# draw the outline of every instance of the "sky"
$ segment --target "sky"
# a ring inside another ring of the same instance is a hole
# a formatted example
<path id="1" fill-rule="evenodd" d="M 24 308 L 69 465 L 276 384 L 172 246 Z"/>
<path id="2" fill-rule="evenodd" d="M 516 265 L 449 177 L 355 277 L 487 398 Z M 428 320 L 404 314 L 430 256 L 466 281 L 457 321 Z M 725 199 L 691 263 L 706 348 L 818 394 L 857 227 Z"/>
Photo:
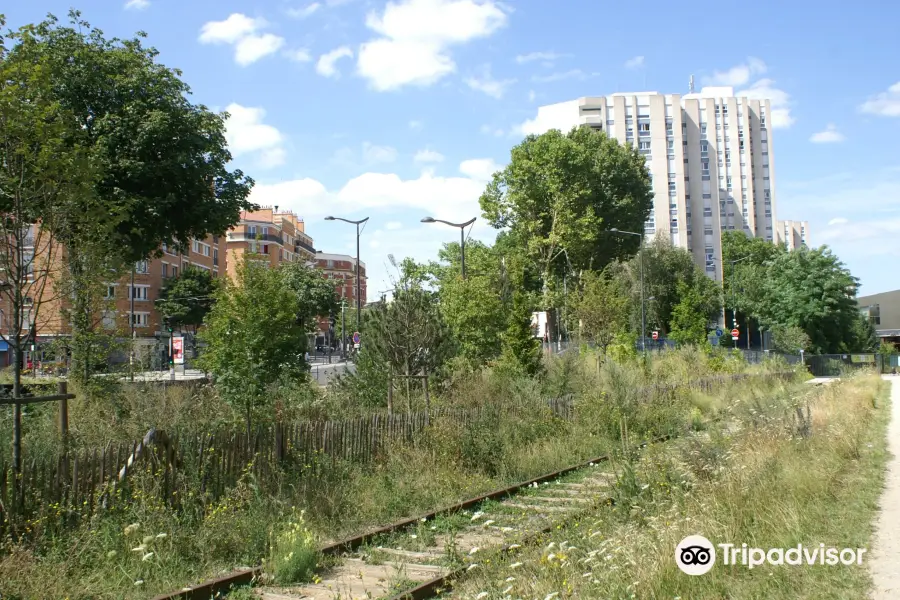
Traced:
<path id="1" fill-rule="evenodd" d="M 518 0 L 503 3 L 493 0 L 83 0 L 75 6 L 89 22 L 111 36 L 127 37 L 144 30 L 163 64 L 182 70 L 195 102 L 230 113 L 227 135 L 235 165 L 257 181 L 250 200 L 299 214 L 319 251 L 356 254 L 355 228 L 344 223 L 323 221 L 328 214 L 351 219 L 370 218 L 361 236 L 361 255 L 369 273 L 368 298 L 375 301 L 397 275 L 387 256 L 432 260 L 443 243 L 458 240 L 458 229 L 419 222 L 425 216 L 459 222 L 478 216 L 470 237 L 490 242 L 496 233 L 482 220 L 478 200 L 493 172 L 507 163 L 510 149 L 527 133 L 540 128 L 536 107 L 581 97 L 633 91 L 687 94 L 690 75 L 700 84 L 730 85 L 754 97 L 769 97 L 773 106 L 772 148 L 777 219 L 809 220 L 811 245 L 828 244 L 861 281 L 860 295 L 900 289 L 900 270 L 892 268 L 900 256 L 900 40 L 896 33 L 900 5 L 869 0 L 847 3 L 823 0 L 813 6 L 764 0 L 751 3 L 719 2 L 713 11 L 648 0 L 639 6 L 583 0 Z M 3 7 L 10 28 L 41 20 L 48 12 L 64 18 L 73 1 L 33 0 Z"/>

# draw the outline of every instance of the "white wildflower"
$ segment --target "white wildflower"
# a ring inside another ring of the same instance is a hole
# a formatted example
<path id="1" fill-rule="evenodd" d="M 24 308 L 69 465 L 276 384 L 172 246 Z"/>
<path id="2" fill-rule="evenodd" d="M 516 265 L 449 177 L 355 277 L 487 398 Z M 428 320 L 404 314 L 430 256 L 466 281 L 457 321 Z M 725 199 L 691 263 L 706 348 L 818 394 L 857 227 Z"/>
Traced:
<path id="1" fill-rule="evenodd" d="M 141 544 L 141 545 L 131 549 L 131 551 L 136 552 L 145 552 L 146 548 L 145 545 Z"/>
<path id="2" fill-rule="evenodd" d="M 154 554 L 153 552 L 149 552 L 142 557 L 142 561 L 146 561 L 150 559 Z"/>
<path id="3" fill-rule="evenodd" d="M 483 523 L 483 526 L 487 527 L 495 523 L 495 521 L 493 520 L 488 520 Z"/>
<path id="4" fill-rule="evenodd" d="M 161 533 L 154 536 L 158 539 L 162 539 L 167 537 L 167 534 L 165 533 Z"/>
<path id="5" fill-rule="evenodd" d="M 139 524 L 137 523 L 133 523 L 124 528 L 124 533 L 126 536 L 131 534 L 135 532 L 139 529 Z"/>
<path id="6" fill-rule="evenodd" d="M 479 566 L 476 562 L 475 564 L 472 564 L 467 567 L 467 571 L 470 571 L 478 567 Z"/>
<path id="7" fill-rule="evenodd" d="M 135 586 L 140 586 L 144 584 L 144 581 L 139 579 L 140 580 L 136 580 L 134 583 Z"/>
<path id="8" fill-rule="evenodd" d="M 479 511 L 478 511 L 471 517 L 471 521 L 475 521 L 481 518 L 484 514 L 483 512 Z"/>
<path id="9" fill-rule="evenodd" d="M 502 594 L 506 595 L 507 594 L 514 588 L 511 585 L 507 587 L 507 588 L 503 590 Z"/>
<path id="10" fill-rule="evenodd" d="M 476 600 L 480 600 L 483 598 L 487 597 L 489 594 L 486 592 L 482 592 L 475 596 Z"/>
<path id="11" fill-rule="evenodd" d="M 512 582 L 516 580 L 516 578 L 512 576 L 509 577 L 505 579 L 507 580 L 505 580 L 507 583 Z"/>
<path id="12" fill-rule="evenodd" d="M 544 600 L 551 600 L 559 595 L 559 592 L 553 592 L 545 596 Z"/>
<path id="13" fill-rule="evenodd" d="M 516 549 L 521 547 L 521 545 L 517 544 L 512 544 L 507 548 L 510 550 Z"/>
<path id="14" fill-rule="evenodd" d="M 468 553 L 470 556 L 475 554 L 476 553 L 481 549 L 477 547 L 473 547 Z"/>
<path id="15" fill-rule="evenodd" d="M 523 563 L 521 562 L 517 562 L 510 565 L 510 567 L 511 569 L 515 569 L 523 565 Z"/>

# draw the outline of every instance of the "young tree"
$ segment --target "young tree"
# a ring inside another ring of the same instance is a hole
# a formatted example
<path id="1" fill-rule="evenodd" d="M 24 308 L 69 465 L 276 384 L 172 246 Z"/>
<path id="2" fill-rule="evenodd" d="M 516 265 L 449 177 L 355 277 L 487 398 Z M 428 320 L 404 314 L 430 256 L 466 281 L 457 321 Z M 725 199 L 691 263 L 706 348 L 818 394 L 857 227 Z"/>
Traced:
<path id="1" fill-rule="evenodd" d="M 237 264 L 235 280 L 227 279 L 215 294 L 216 300 L 199 335 L 208 345 L 199 361 L 201 368 L 213 374 L 217 389 L 225 400 L 242 409 L 245 415 L 248 440 L 251 435 L 252 410 L 269 405 L 270 387 L 284 377 L 302 378 L 309 376 L 303 352 L 306 346 L 306 333 L 296 320 L 300 310 L 298 296 L 285 282 L 285 270 L 269 268 L 266 264 L 251 258 L 246 258 Z"/>
<path id="2" fill-rule="evenodd" d="M 216 290 L 220 280 L 213 278 L 209 271 L 192 266 L 186 266 L 178 276 L 169 280 L 160 292 L 160 296 L 155 308 L 165 317 L 170 319 L 170 324 L 177 327 L 191 327 L 195 333 L 213 305 Z"/>
<path id="3" fill-rule="evenodd" d="M 533 261 L 542 277 L 544 308 L 553 308 L 553 289 L 564 275 L 574 272 L 601 269 L 614 259 L 636 252 L 639 242 L 637 236 L 610 233 L 611 228 L 640 233 L 651 209 L 653 196 L 648 170 L 641 155 L 599 132 L 579 126 L 566 134 L 554 129 L 539 136 L 531 135 L 511 150 L 511 162 L 502 170 L 496 173 L 480 199 L 483 215 L 494 228 L 508 230 L 509 236 L 529 260 Z"/>
<path id="4" fill-rule="evenodd" d="M 23 354 L 35 341 L 37 330 L 41 323 L 40 310 L 46 302 L 54 301 L 52 280 L 59 270 L 60 257 L 54 231 L 65 217 L 65 197 L 89 192 L 94 174 L 84 152 L 68 144 L 65 136 L 73 115 L 52 96 L 53 81 L 45 57 L 40 54 L 28 38 L 11 34 L 12 48 L 7 48 L 5 39 L 0 36 L 0 274 L 0 291 L 5 339 L 12 354 L 13 370 L 13 398 L 20 399 Z M 21 470 L 22 405 L 17 402 L 14 406 L 13 466 L 17 473 Z M 16 61 L 10 57 L 14 50 L 22 58 Z M 6 25 L 0 15 L 0 27 Z"/>
<path id="5" fill-rule="evenodd" d="M 449 332 L 434 301 L 428 292 L 417 286 L 397 287 L 392 300 L 372 310 L 366 320 L 366 341 L 363 353 L 374 353 L 380 363 L 388 367 L 391 377 L 402 375 L 405 380 L 407 403 L 407 410 L 411 410 L 411 377 L 421 375 L 426 380 L 426 411 L 431 403 L 427 386 L 427 378 L 435 373 L 449 356 L 451 349 Z M 393 411 L 392 401 L 387 407 Z"/>
<path id="6" fill-rule="evenodd" d="M 611 277 L 607 272 L 587 272 L 582 278 L 583 289 L 573 297 L 572 308 L 573 316 L 578 322 L 581 333 L 585 339 L 594 342 L 603 355 L 619 333 L 627 331 L 631 306 L 630 292 L 622 278 Z"/>
<path id="7" fill-rule="evenodd" d="M 533 376 L 539 373 L 541 369 L 541 351 L 540 342 L 534 337 L 531 325 L 531 305 L 525 293 L 519 292 L 513 292 L 511 305 L 506 327 L 501 336 L 501 352 L 496 364 L 503 370 L 525 375 Z"/>
<path id="8" fill-rule="evenodd" d="M 773 344 L 776 351 L 786 354 L 794 355 L 799 353 L 801 350 L 806 351 L 810 348 L 810 338 L 802 328 L 795 326 L 776 326 L 772 331 Z"/>

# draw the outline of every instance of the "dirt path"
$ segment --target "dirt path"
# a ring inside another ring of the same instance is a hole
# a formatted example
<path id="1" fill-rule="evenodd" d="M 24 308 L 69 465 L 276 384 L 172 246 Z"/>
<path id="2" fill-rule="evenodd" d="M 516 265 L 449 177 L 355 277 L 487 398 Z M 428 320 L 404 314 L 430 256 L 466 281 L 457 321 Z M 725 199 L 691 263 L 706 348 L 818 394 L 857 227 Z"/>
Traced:
<path id="1" fill-rule="evenodd" d="M 874 587 L 871 598 L 877 600 L 900 599 L 900 377 L 885 376 L 892 384 L 891 394 L 892 416 L 888 431 L 888 449 L 893 456 L 888 463 L 885 482 L 885 488 L 880 499 L 880 510 L 877 520 L 869 564 L 874 583 Z"/>

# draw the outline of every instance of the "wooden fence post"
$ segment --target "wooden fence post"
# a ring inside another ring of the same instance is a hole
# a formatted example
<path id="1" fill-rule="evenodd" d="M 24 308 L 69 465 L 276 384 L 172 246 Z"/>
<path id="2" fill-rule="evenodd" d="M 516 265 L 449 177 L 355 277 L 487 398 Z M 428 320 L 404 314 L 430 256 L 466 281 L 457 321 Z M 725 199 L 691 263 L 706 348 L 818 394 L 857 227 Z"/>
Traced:
<path id="1" fill-rule="evenodd" d="M 61 439 L 63 447 L 63 452 L 67 451 L 68 425 L 68 400 L 64 396 L 59 402 L 59 426 Z M 57 386 L 58 388 L 57 393 L 62 396 L 67 395 L 67 381 L 60 381 Z"/>

